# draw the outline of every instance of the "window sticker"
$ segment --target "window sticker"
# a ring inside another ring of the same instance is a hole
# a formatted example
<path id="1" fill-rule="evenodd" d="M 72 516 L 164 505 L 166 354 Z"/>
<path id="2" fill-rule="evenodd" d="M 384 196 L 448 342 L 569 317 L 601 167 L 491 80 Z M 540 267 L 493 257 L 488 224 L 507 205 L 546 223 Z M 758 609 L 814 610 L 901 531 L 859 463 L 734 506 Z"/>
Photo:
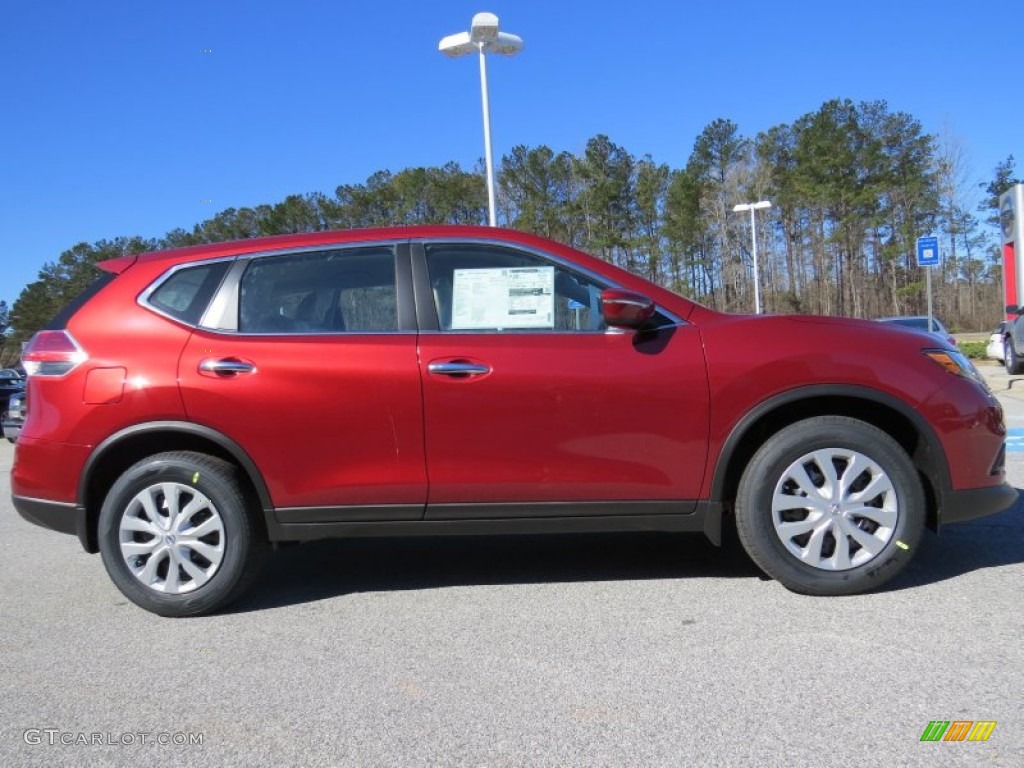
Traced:
<path id="1" fill-rule="evenodd" d="M 526 329 L 537 328 L 554 329 L 554 267 L 525 267 L 518 268 L 455 269 L 453 275 L 453 296 L 452 329 Z"/>

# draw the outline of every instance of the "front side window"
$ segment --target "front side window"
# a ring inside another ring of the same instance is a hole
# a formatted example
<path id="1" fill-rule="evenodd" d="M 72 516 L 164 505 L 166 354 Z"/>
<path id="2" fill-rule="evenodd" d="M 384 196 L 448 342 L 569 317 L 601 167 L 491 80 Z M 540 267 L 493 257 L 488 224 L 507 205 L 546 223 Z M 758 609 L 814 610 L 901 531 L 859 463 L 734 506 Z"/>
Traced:
<path id="1" fill-rule="evenodd" d="M 285 333 L 296 334 L 358 332 L 371 333 L 398 330 L 394 256 L 392 247 L 353 248 L 279 255 L 253 260 L 242 275 L 239 296 L 239 331 L 245 333 Z"/>
<path id="2" fill-rule="evenodd" d="M 427 267 L 441 329 L 455 331 L 597 331 L 605 328 L 600 309 L 600 294 L 604 286 L 561 265 L 532 254 L 506 247 L 481 244 L 433 244 L 426 247 Z"/>

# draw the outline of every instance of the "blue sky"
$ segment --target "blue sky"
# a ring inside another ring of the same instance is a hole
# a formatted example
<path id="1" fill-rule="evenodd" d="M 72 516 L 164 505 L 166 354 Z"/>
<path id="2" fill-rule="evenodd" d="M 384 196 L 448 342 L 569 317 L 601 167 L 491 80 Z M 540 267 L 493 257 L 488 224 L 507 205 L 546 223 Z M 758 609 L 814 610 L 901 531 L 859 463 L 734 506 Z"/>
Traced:
<path id="1" fill-rule="evenodd" d="M 902 0 L 825 3 L 737 0 L 727 3 L 567 0 L 506 2 L 293 0 L 280 2 L 218 0 L 48 1 L 6 3 L 0 30 L 0 226 L 0 298 L 12 302 L 43 265 L 77 242 L 127 235 L 157 237 L 176 227 L 187 228 L 225 208 L 276 202 L 293 193 L 332 192 L 341 183 L 361 183 L 376 170 L 438 165 L 453 160 L 470 169 L 483 154 L 477 62 L 472 58 L 450 60 L 436 51 L 441 36 L 467 29 L 474 13 L 487 10 L 499 15 L 502 29 L 523 36 L 526 48 L 517 58 L 489 58 L 495 160 L 518 143 L 580 153 L 588 139 L 602 132 L 631 152 L 681 168 L 702 128 L 717 117 L 732 119 L 747 136 L 815 110 L 827 99 L 881 100 L 918 118 L 929 133 L 949 132 L 961 140 L 973 179 L 988 181 L 996 163 L 1013 153 L 1024 171 L 1024 4 Z"/>

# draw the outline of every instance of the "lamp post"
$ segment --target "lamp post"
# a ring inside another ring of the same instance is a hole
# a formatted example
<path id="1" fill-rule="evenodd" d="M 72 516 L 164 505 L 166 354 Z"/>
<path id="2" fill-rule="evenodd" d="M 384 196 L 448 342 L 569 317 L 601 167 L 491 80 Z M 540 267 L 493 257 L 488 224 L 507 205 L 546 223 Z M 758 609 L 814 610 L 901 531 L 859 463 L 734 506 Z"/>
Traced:
<path id="1" fill-rule="evenodd" d="M 514 55 L 523 48 L 523 40 L 515 35 L 498 31 L 498 18 L 494 13 L 481 12 L 473 17 L 470 31 L 446 36 L 440 42 L 438 47 L 439 51 L 453 58 L 478 51 L 480 72 L 488 201 L 489 221 L 490 226 L 496 226 L 496 217 L 493 164 L 491 144 L 490 121 L 485 53 L 492 53 L 507 55 Z"/>
<path id="2" fill-rule="evenodd" d="M 771 208 L 771 201 L 764 200 L 752 203 L 738 204 L 734 206 L 733 211 L 738 212 L 750 211 L 751 232 L 755 306 L 755 314 L 761 314 L 761 308 L 759 282 L 759 273 L 756 231 L 755 210 Z"/>

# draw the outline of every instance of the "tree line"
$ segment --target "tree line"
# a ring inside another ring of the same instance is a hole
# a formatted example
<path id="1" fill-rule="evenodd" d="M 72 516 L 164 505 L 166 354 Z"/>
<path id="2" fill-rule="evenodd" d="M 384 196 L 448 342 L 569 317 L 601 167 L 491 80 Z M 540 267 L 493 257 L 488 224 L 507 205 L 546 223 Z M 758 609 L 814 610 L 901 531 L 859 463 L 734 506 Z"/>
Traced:
<path id="1" fill-rule="evenodd" d="M 879 101 L 832 100 L 794 121 L 748 138 L 728 119 L 715 119 L 699 134 L 684 168 L 673 169 L 647 155 L 637 157 L 602 134 L 590 139 L 581 154 L 518 145 L 500 161 L 496 175 L 499 224 L 553 238 L 618 265 L 718 310 L 753 311 L 753 276 L 749 214 L 733 213 L 734 204 L 769 200 L 772 208 L 756 212 L 760 287 L 764 311 L 872 317 L 926 312 L 925 273 L 916 266 L 916 238 L 930 234 L 938 235 L 943 258 L 932 279 L 935 313 L 956 330 L 982 330 L 1002 318 L 1001 263 L 997 243 L 998 195 L 1016 181 L 1013 156 L 1000 163 L 987 184 L 971 180 L 963 151 L 955 141 L 926 134 L 918 120 Z M 361 184 L 342 184 L 332 197 L 319 192 L 290 196 L 277 203 L 222 211 L 188 231 L 180 228 L 154 239 L 124 236 L 74 246 L 45 266 L 9 309 L 3 362 L 9 364 L 18 347 L 92 280 L 94 262 L 128 253 L 268 235 L 348 228 L 433 223 L 486 224 L 487 204 L 482 166 L 467 171 L 454 161 L 443 166 L 376 172 Z"/>

